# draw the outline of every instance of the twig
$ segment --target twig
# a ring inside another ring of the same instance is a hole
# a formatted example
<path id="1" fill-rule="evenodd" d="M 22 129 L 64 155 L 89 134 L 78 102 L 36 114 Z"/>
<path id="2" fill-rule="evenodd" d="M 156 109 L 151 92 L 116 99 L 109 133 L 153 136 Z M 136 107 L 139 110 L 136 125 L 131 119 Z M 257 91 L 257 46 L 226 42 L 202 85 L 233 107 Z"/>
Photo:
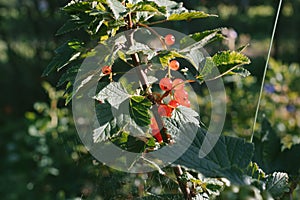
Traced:
<path id="1" fill-rule="evenodd" d="M 152 28 L 147 25 L 140 23 L 137 25 L 144 27 L 150 31 L 155 35 L 157 36 L 157 37 L 160 41 L 162 45 L 165 50 L 167 49 L 167 47 L 165 43 L 162 39 L 160 35 Z"/>
<path id="2" fill-rule="evenodd" d="M 135 65 L 136 72 L 138 76 L 141 83 L 143 90 L 149 95 L 147 96 L 151 96 L 152 95 L 148 93 L 149 91 L 149 84 L 147 78 L 147 77 L 144 71 L 141 67 L 140 65 L 140 61 L 139 57 L 137 53 L 135 53 L 130 55 L 132 59 L 133 63 L 134 67 Z M 152 110 L 154 117 L 155 118 L 158 125 L 158 127 L 162 128 L 161 134 L 163 141 L 163 142 L 168 143 L 168 141 L 169 141 L 166 133 L 163 128 L 163 122 L 161 118 L 158 113 L 158 107 L 156 106 L 154 106 Z M 134 44 L 133 33 L 134 30 L 132 30 L 134 26 L 133 21 L 132 23 L 131 13 L 129 13 L 127 17 L 128 23 L 128 29 L 133 31 L 128 35 L 126 34 L 125 36 L 128 42 L 128 45 L 131 46 Z"/>
<path id="3" fill-rule="evenodd" d="M 181 190 L 186 200 L 192 200 L 192 198 L 190 190 L 185 182 L 182 181 L 180 177 L 183 175 L 183 172 L 181 167 L 180 166 L 176 166 L 172 168 L 174 169 L 173 170 L 177 178 L 178 183 Z"/>

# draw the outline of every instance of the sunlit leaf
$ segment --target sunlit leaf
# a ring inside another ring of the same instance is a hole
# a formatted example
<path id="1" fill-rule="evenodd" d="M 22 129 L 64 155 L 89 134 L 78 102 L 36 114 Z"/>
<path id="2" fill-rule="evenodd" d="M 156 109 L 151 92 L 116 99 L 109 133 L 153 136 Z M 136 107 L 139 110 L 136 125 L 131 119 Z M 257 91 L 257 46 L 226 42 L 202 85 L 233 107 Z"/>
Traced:
<path id="1" fill-rule="evenodd" d="M 126 13 L 126 7 L 122 5 L 122 3 L 117 0 L 107 0 L 107 2 L 114 15 L 115 19 L 119 19 L 122 15 L 125 11 Z"/>
<path id="2" fill-rule="evenodd" d="M 130 97 L 130 96 L 120 83 L 114 82 L 113 82 L 108 85 L 95 96 L 95 99 L 99 100 L 104 102 L 106 100 L 109 102 L 112 107 L 118 108 L 120 104 Z"/>
<path id="3" fill-rule="evenodd" d="M 289 178 L 287 174 L 285 173 L 278 172 L 274 172 L 273 174 L 268 176 L 266 182 L 266 188 L 271 194 L 274 198 L 278 198 L 284 194 L 285 192 L 289 192 L 288 179 Z"/>
<path id="4" fill-rule="evenodd" d="M 56 35 L 60 35 L 70 32 L 77 30 L 78 30 L 86 25 L 84 21 L 81 20 L 78 16 L 74 16 L 73 18 L 69 20 L 60 28 L 59 29 L 56 34 Z"/>
<path id="5" fill-rule="evenodd" d="M 191 11 L 189 12 L 175 13 L 170 15 L 167 19 L 168 21 L 172 21 L 187 20 L 202 18 L 204 18 L 212 16 L 217 16 L 215 15 L 208 14 L 202 11 Z"/>
<path id="6" fill-rule="evenodd" d="M 56 55 L 54 57 L 43 72 L 43 76 L 47 76 L 51 72 L 54 70 L 59 70 L 66 66 L 70 62 L 76 59 L 80 56 L 80 52 L 78 52 L 81 47 L 82 47 L 82 43 L 76 40 L 72 41 L 67 42 L 55 50 Z"/>
<path id="7" fill-rule="evenodd" d="M 199 32 L 186 36 L 180 40 L 180 49 L 183 49 L 193 44 L 202 40 L 209 35 L 211 35 L 212 33 L 216 33 L 218 34 L 213 34 L 213 37 L 210 37 L 206 44 L 210 43 L 217 40 L 222 40 L 226 38 L 219 32 L 222 31 L 222 28 L 217 28 L 219 29 L 208 30 L 201 32 Z"/>
<path id="8" fill-rule="evenodd" d="M 132 96 L 130 99 L 130 115 L 137 124 L 137 125 L 142 126 L 146 126 L 150 124 L 150 115 L 149 110 L 152 104 L 151 103 L 148 99 L 142 96 Z"/>

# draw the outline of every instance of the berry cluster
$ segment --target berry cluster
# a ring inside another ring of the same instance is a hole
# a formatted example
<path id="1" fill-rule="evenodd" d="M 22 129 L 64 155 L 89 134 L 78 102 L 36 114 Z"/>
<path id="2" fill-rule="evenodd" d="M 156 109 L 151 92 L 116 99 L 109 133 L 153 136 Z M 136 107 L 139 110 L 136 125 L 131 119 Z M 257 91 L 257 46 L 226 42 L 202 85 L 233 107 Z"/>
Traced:
<path id="1" fill-rule="evenodd" d="M 184 82 L 182 79 L 178 78 L 172 80 L 169 78 L 165 77 L 165 78 L 160 79 L 159 86 L 161 90 L 165 91 L 165 94 L 162 96 L 163 98 L 170 95 L 171 99 L 167 104 L 163 103 L 162 102 L 163 99 L 159 99 L 162 101 L 157 103 L 159 103 L 159 104 L 157 112 L 158 112 L 159 116 L 164 117 L 171 117 L 173 110 L 180 105 L 187 107 L 190 107 L 190 102 L 188 98 L 188 94 L 186 90 L 184 88 Z M 156 119 L 152 116 L 150 125 L 152 132 L 152 134 L 156 139 L 160 144 L 162 141 L 161 133 L 160 131 L 162 127 L 159 128 Z"/>
<path id="2" fill-rule="evenodd" d="M 190 102 L 188 98 L 188 94 L 186 90 L 184 88 L 184 82 L 182 79 L 178 78 L 174 79 L 173 82 L 170 78 L 164 77 L 166 78 L 162 78 L 159 83 L 159 88 L 160 86 L 161 90 L 165 91 L 173 97 L 171 101 L 168 103 L 168 107 L 175 108 L 179 105 L 190 107 Z M 166 104 L 164 104 L 159 105 L 162 106 Z"/>

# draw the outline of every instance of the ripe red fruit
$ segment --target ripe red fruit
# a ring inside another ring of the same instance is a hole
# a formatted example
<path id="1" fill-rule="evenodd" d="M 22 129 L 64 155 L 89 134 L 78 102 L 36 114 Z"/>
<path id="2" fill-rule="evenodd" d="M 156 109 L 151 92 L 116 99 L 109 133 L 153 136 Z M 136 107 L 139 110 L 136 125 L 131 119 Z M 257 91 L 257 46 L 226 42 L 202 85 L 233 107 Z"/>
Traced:
<path id="1" fill-rule="evenodd" d="M 161 134 L 159 129 L 152 129 L 152 134 L 156 140 L 160 143 L 164 142 L 163 141 Z"/>
<path id="2" fill-rule="evenodd" d="M 163 104 L 161 105 L 159 105 L 158 109 L 158 113 L 160 116 L 171 117 L 172 111 L 173 109 L 167 105 Z"/>
<path id="3" fill-rule="evenodd" d="M 159 83 L 159 85 L 161 89 L 161 90 L 168 91 L 172 89 L 172 80 L 169 78 L 162 78 Z"/>
<path id="4" fill-rule="evenodd" d="M 104 66 L 102 69 L 102 73 L 106 75 L 110 74 L 112 71 L 112 70 L 111 66 Z"/>
<path id="5" fill-rule="evenodd" d="M 178 101 L 174 100 L 171 100 L 168 104 L 168 106 L 174 109 L 175 108 L 179 106 L 180 105 Z"/>
<path id="6" fill-rule="evenodd" d="M 151 118 L 151 122 L 150 126 L 152 130 L 157 129 L 159 129 L 157 122 L 154 117 Z"/>
<path id="7" fill-rule="evenodd" d="M 189 100 L 185 100 L 187 101 L 183 101 L 181 104 L 181 105 L 186 107 L 190 107 L 191 104 Z"/>
<path id="8" fill-rule="evenodd" d="M 174 79 L 173 82 L 173 89 L 176 90 L 183 90 L 184 88 L 184 81 L 182 79 L 178 78 L 176 79 Z"/>
<path id="9" fill-rule="evenodd" d="M 175 71 L 177 71 L 179 69 L 180 65 L 178 61 L 176 60 L 171 60 L 169 63 L 170 70 L 171 69 Z"/>
<path id="10" fill-rule="evenodd" d="M 164 39 L 166 44 L 166 45 L 170 46 L 174 44 L 175 42 L 175 37 L 171 34 L 167 34 L 169 35 L 166 35 Z"/>
<path id="11" fill-rule="evenodd" d="M 177 100 L 181 105 L 181 102 L 188 100 L 188 93 L 183 89 L 181 90 L 175 90 L 174 95 L 175 100 Z"/>

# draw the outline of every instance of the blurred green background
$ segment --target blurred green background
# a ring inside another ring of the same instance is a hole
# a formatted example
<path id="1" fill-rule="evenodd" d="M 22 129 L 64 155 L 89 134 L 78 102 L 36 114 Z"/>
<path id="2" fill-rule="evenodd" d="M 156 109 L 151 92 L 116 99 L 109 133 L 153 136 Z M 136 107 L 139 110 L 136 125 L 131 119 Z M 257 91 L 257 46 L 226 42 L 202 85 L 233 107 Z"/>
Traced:
<path id="1" fill-rule="evenodd" d="M 55 33 L 67 18 L 59 9 L 69 1 L 53 0 L 0 0 L 0 89 L 1 93 L 0 104 L 0 153 L 1 157 L 0 166 L 0 199 L 72 199 L 83 197 L 91 199 L 131 199 L 142 194 L 141 182 L 147 181 L 149 191 L 158 193 L 166 191 L 171 191 L 177 186 L 154 173 L 150 176 L 140 175 L 129 175 L 114 171 L 96 162 L 85 150 L 77 136 L 69 109 L 64 107 L 61 88 L 55 88 L 55 84 L 59 78 L 59 74 L 53 74 L 49 77 L 41 77 L 42 72 L 53 56 L 55 50 L 66 38 L 60 36 L 56 38 Z M 214 18 L 165 24 L 184 33 L 190 33 L 220 27 L 228 27 L 235 31 L 238 37 L 234 39 L 234 47 L 230 43 L 229 48 L 237 48 L 248 43 L 251 44 L 244 53 L 250 57 L 252 62 L 247 68 L 254 76 L 243 79 L 236 76 L 224 79 L 227 88 L 228 102 L 227 118 L 223 134 L 241 136 L 247 138 L 250 134 L 263 70 L 278 2 L 269 0 L 262 2 L 258 0 L 229 0 L 217 1 L 199 0 L 195 1 L 185 0 L 184 4 L 187 8 L 201 10 L 219 15 L 219 18 Z M 300 142 L 300 101 L 299 96 L 300 86 L 299 82 L 300 72 L 299 66 L 300 34 L 297 29 L 300 23 L 300 0 L 286 0 L 283 4 L 274 46 L 265 88 L 261 110 L 271 121 L 281 138 L 284 149 Z M 203 98 L 201 102 L 204 112 L 209 109 L 207 105 L 209 99 Z M 229 44 L 225 43 L 208 50 L 214 51 Z M 207 123 L 210 115 L 203 114 L 202 120 Z"/>

